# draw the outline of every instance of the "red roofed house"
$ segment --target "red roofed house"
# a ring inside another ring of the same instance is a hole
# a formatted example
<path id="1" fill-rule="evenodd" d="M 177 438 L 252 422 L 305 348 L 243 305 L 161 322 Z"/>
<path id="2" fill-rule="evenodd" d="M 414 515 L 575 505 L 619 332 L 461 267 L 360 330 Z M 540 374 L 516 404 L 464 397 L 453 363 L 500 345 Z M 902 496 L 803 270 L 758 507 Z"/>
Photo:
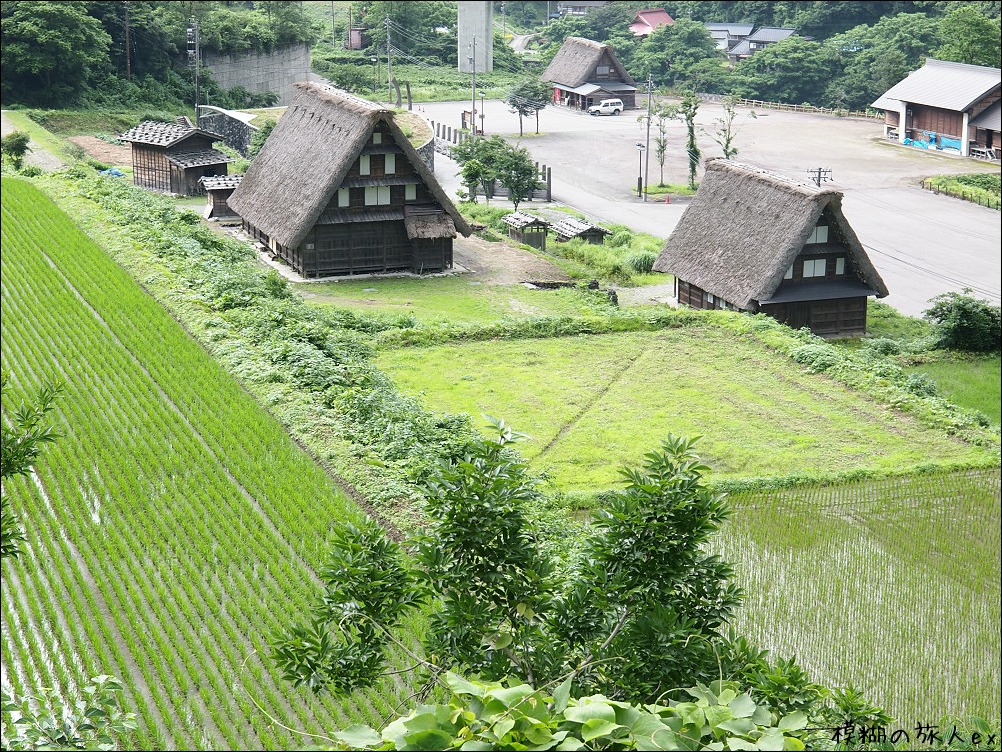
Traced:
<path id="1" fill-rule="evenodd" d="M 645 37 L 649 35 L 655 30 L 664 26 L 669 26 L 674 23 L 674 19 L 663 9 L 647 9 L 645 10 L 638 10 L 634 20 L 629 27 L 634 36 Z"/>

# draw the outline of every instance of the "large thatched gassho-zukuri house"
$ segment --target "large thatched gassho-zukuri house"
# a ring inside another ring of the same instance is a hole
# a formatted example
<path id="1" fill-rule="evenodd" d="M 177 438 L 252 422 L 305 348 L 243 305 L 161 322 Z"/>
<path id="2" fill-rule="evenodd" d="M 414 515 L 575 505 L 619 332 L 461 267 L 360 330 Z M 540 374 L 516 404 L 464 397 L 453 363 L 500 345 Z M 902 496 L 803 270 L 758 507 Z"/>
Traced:
<path id="1" fill-rule="evenodd" d="M 201 178 L 226 175 L 230 158 L 212 147 L 213 143 L 224 139 L 221 135 L 195 127 L 187 117 L 181 116 L 173 123 L 145 121 L 121 135 L 120 140 L 131 143 L 134 178 L 134 184 L 155 191 L 185 196 L 204 194 Z"/>
<path id="2" fill-rule="evenodd" d="M 628 110 L 636 106 L 636 83 L 615 55 L 611 46 L 580 37 L 567 37 L 562 46 L 541 76 L 542 80 L 551 83 L 553 87 L 552 98 L 554 103 L 586 110 L 589 106 L 597 104 L 603 99 L 616 98 L 621 99 Z"/>
<path id="3" fill-rule="evenodd" d="M 841 210 L 842 193 L 789 179 L 747 164 L 719 158 L 707 161 L 705 174 L 695 197 L 664 246 L 652 269 L 675 275 L 675 294 L 680 304 L 696 308 L 725 309 L 766 313 L 795 328 L 809 327 L 815 334 L 826 337 L 860 336 L 866 332 L 867 297 L 885 297 L 889 292 Z"/>
<path id="4" fill-rule="evenodd" d="M 300 83 L 299 94 L 278 123 L 227 204 L 241 216 L 245 230 L 306 277 L 399 271 L 430 272 L 452 268 L 452 241 L 458 232 L 467 237 L 472 231 L 395 121 L 392 111 L 343 92 L 317 85 Z"/>

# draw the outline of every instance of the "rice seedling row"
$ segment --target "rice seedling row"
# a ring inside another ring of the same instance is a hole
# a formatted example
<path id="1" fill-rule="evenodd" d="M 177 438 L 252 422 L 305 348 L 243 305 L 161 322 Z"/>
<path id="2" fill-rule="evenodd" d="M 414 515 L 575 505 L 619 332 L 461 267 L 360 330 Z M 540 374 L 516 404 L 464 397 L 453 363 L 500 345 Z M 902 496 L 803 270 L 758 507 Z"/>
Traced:
<path id="1" fill-rule="evenodd" d="M 9 484 L 16 509 L 30 531 L 30 549 L 16 575 L 36 594 L 17 600 L 17 623 L 5 607 L 4 670 L 19 688 L 50 680 L 65 690 L 97 671 L 117 671 L 131 688 L 127 701 L 144 722 L 135 745 L 142 748 L 287 747 L 301 740 L 274 725 L 252 705 L 251 696 L 284 725 L 320 734 L 355 721 L 380 722 L 368 701 L 349 705 L 291 688 L 265 658 L 267 635 L 306 610 L 316 582 L 314 572 L 332 526 L 360 515 L 272 420 L 188 338 L 172 319 L 44 198 L 4 180 L 2 360 L 19 389 L 30 390 L 48 376 L 66 380 L 56 419 L 67 435 L 47 451 L 37 469 L 44 493 L 25 478 Z M 394 679 L 378 689 L 398 700 L 402 689 Z M 49 646 L 31 635 L 69 632 Z M 50 562 L 43 577 L 34 573 L 43 561 Z M 72 622 L 84 625 L 75 631 L 60 626 Z M 5 564 L 4 588 L 12 583 Z"/>

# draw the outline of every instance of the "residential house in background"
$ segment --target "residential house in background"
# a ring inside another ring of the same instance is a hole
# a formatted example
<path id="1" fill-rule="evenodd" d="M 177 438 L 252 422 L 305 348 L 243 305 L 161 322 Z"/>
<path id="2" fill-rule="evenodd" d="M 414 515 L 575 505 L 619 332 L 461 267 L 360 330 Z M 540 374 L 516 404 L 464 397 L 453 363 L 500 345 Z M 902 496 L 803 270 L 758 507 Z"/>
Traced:
<path id="1" fill-rule="evenodd" d="M 617 98 L 622 100 L 627 110 L 636 106 L 636 84 L 614 53 L 613 48 L 609 45 L 578 37 L 568 37 L 541 76 L 542 80 L 552 83 L 553 89 L 552 98 L 554 103 L 585 110 L 604 99 Z"/>
<path id="2" fill-rule="evenodd" d="M 652 32 L 659 28 L 672 25 L 675 21 L 664 9 L 646 9 L 637 11 L 634 19 L 631 23 L 629 28 L 634 36 L 643 37 L 649 36 Z"/>
<path id="3" fill-rule="evenodd" d="M 754 29 L 754 24 L 715 22 L 705 22 L 704 25 L 707 29 L 715 42 L 718 49 L 725 52 L 744 39 L 752 33 Z"/>
<path id="4" fill-rule="evenodd" d="M 841 210 L 842 193 L 796 181 L 744 163 L 718 158 L 707 161 L 705 175 L 693 200 L 666 243 L 652 269 L 675 275 L 675 296 L 680 304 L 702 309 L 722 309 L 765 313 L 795 328 L 808 327 L 817 335 L 827 337 L 862 336 L 866 330 L 867 299 L 871 296 L 885 297 L 889 292 Z"/>
<path id="5" fill-rule="evenodd" d="M 926 149 L 951 149 L 963 155 L 997 159 L 1002 152 L 1000 102 L 1002 95 L 1002 70 L 928 58 L 923 66 L 892 87 L 873 103 L 873 108 L 885 110 L 884 134 L 887 138 Z"/>
<path id="6" fill-rule="evenodd" d="M 785 39 L 797 33 L 795 29 L 785 28 L 761 27 L 738 42 L 726 52 L 729 60 L 733 65 L 748 58 L 769 46 Z"/>
<path id="7" fill-rule="evenodd" d="M 309 83 L 299 83 L 299 94 L 281 119 L 227 203 L 242 219 L 244 229 L 304 277 L 400 271 L 435 272 L 453 267 L 453 239 L 459 232 L 468 237 L 472 230 L 448 198 L 424 160 L 395 122 L 393 110 L 335 89 Z"/>
<path id="8" fill-rule="evenodd" d="M 586 15 L 592 11 L 605 6 L 608 4 L 608 0 L 565 0 L 556 3 L 556 14 L 562 16 L 566 15 L 577 16 Z"/>
<path id="9" fill-rule="evenodd" d="M 205 194 L 201 181 L 202 177 L 226 175 L 231 158 L 212 147 L 214 143 L 223 140 L 223 135 L 195 127 L 187 117 L 181 115 L 172 123 L 156 121 L 144 121 L 119 136 L 119 140 L 131 143 L 134 184 L 154 191 L 184 196 Z"/>

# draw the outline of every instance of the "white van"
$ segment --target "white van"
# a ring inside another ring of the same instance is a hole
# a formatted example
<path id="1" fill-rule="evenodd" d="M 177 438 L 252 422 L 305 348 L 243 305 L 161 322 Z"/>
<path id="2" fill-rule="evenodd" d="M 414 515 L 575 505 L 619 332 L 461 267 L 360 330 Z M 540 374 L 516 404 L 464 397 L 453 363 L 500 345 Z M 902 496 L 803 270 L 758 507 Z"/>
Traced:
<path id="1" fill-rule="evenodd" d="M 601 101 L 598 105 L 594 105 L 588 108 L 589 115 L 596 115 L 605 114 L 618 115 L 623 111 L 624 107 L 623 103 L 621 99 L 607 99 Z"/>

